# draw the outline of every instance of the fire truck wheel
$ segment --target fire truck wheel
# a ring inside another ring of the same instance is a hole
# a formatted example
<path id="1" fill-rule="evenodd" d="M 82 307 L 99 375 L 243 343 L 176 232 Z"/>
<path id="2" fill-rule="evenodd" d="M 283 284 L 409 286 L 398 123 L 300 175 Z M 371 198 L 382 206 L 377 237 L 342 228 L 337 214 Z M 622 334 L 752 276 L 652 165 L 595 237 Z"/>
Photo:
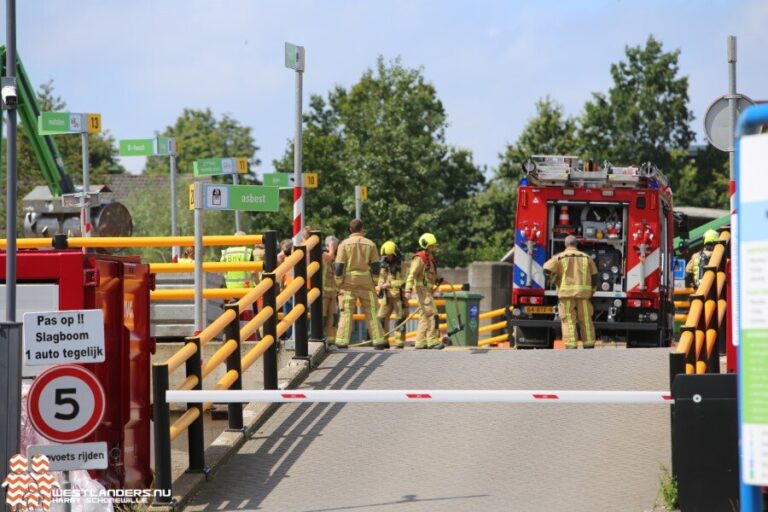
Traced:
<path id="1" fill-rule="evenodd" d="M 535 348 L 546 349 L 551 349 L 553 345 L 552 329 L 545 327 L 524 327 L 514 326 L 514 332 L 515 344 L 518 349 L 531 349 Z"/>

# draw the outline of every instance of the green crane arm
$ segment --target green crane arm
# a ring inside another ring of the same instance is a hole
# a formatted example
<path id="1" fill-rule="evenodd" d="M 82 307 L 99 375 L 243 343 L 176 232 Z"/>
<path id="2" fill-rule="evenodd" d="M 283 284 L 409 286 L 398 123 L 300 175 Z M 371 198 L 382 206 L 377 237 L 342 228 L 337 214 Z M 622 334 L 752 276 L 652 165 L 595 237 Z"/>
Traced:
<path id="1" fill-rule="evenodd" d="M 17 83 L 19 102 L 17 110 L 20 118 L 23 131 L 30 142 L 36 157 L 38 164 L 52 195 L 56 198 L 62 194 L 75 193 L 75 188 L 70 177 L 66 171 L 62 157 L 52 136 L 45 136 L 37 133 L 37 118 L 41 115 L 35 91 L 27 75 L 19 57 L 17 57 Z M 0 76 L 5 76 L 6 58 L 6 50 L 4 46 L 0 46 Z M 0 118 L 0 127 L 3 122 Z"/>

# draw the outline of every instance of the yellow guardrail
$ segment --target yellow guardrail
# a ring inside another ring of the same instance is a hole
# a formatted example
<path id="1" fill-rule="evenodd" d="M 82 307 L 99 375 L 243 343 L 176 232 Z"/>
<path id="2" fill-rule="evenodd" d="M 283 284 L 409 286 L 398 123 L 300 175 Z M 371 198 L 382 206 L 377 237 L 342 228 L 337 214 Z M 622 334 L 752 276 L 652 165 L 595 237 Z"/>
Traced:
<path id="1" fill-rule="evenodd" d="M 725 326 L 725 316 L 727 308 L 726 298 L 725 267 L 727 255 L 727 245 L 731 239 L 729 231 L 722 231 L 720 235 L 718 242 L 713 251 L 698 287 L 690 298 L 690 308 L 686 318 L 677 348 L 677 353 L 685 354 L 685 373 L 690 374 L 706 373 L 710 365 L 719 364 L 716 357 L 717 351 L 718 332 Z"/>
<path id="2" fill-rule="evenodd" d="M 179 236 L 175 237 L 165 236 L 150 236 L 148 237 L 66 237 L 66 245 L 70 248 L 120 248 L 193 246 L 195 242 L 194 236 Z M 263 244 L 263 234 L 252 235 L 232 236 L 203 236 L 203 246 L 248 245 Z M 17 240 L 17 249 L 44 249 L 53 247 L 53 238 L 22 238 Z M 0 249 L 5 249 L 7 245 L 7 239 L 0 239 Z"/>
<path id="3" fill-rule="evenodd" d="M 219 272 L 242 271 L 252 271 L 259 272 L 263 271 L 263 261 L 247 261 L 245 262 L 203 262 L 203 272 Z M 190 273 L 194 272 L 194 263 L 150 263 L 150 272 L 155 273 Z"/>
<path id="4" fill-rule="evenodd" d="M 239 313 L 248 309 L 269 290 L 274 287 L 274 281 L 269 277 L 265 277 L 256 287 L 239 289 L 207 289 L 203 291 L 204 298 L 225 298 L 240 297 L 234 306 L 227 309 L 196 336 L 201 348 L 236 322 L 240 340 L 246 339 L 260 329 L 275 312 L 271 307 L 266 306 L 252 319 L 243 326 L 239 327 Z M 230 369 L 216 384 L 214 389 L 228 389 L 239 379 L 242 372 L 251 367 L 274 343 L 274 336 L 267 335 L 240 359 L 240 372 Z M 239 340 L 227 339 L 201 367 L 202 378 L 208 377 L 217 368 L 226 362 L 238 349 L 240 345 Z M 278 337 L 284 334 L 320 295 L 320 290 L 314 286 L 307 294 L 307 306 L 298 303 L 277 323 L 276 328 Z M 275 279 L 280 279 L 306 258 L 308 252 L 319 244 L 319 236 L 313 235 L 305 244 L 306 252 L 297 248 L 273 272 Z M 176 353 L 171 356 L 166 362 L 169 373 L 177 369 L 191 357 L 196 355 L 198 350 L 196 342 L 188 342 Z M 201 410 L 193 406 L 170 426 L 171 439 L 175 439 L 198 419 Z M 306 286 L 304 278 L 298 277 L 291 280 L 275 298 L 275 305 L 278 310 L 299 291 Z M 154 292 L 153 300 L 182 299 L 194 297 L 194 290 L 184 289 L 175 290 L 158 290 Z M 321 267 L 320 261 L 312 261 L 306 267 L 307 280 L 317 274 Z M 199 383 L 197 377 L 193 375 L 187 377 L 179 389 L 194 389 Z M 208 265 L 212 269 L 223 269 L 220 265 Z M 207 402 L 203 407 L 204 412 L 212 406 Z M 168 264 L 178 268 L 179 264 Z"/>

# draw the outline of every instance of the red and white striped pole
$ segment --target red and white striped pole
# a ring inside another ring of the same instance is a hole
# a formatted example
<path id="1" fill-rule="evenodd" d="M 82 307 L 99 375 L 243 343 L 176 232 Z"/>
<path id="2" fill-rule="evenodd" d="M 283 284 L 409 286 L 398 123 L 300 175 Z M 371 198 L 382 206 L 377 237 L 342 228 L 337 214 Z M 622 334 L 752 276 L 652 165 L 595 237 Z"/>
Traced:
<path id="1" fill-rule="evenodd" d="M 293 205 L 293 243 L 294 247 L 300 245 L 302 241 L 302 231 L 304 227 L 304 216 L 305 210 L 304 205 L 302 167 L 302 106 L 303 84 L 303 72 L 305 68 L 305 49 L 299 46 L 295 48 L 295 65 L 294 65 L 296 81 L 295 94 L 295 129 L 294 152 L 294 182 Z"/>
<path id="2" fill-rule="evenodd" d="M 643 391 L 537 390 L 306 390 L 221 390 L 179 391 L 171 390 L 166 392 L 166 401 L 170 403 L 201 403 L 205 402 L 226 403 L 248 403 L 252 402 L 275 403 L 315 402 L 320 403 L 340 402 L 349 403 L 547 403 L 618 404 L 672 404 L 674 401 L 669 391 Z"/>

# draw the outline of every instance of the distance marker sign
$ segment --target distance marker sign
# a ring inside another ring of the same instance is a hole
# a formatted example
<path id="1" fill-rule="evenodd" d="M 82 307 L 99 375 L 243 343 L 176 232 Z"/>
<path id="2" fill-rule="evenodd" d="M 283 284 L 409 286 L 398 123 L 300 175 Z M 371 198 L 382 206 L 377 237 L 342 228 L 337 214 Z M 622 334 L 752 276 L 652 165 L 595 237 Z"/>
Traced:
<path id="1" fill-rule="evenodd" d="M 47 312 L 35 312 L 25 313 L 23 317 L 24 347 L 24 364 L 28 366 L 40 366 L 58 363 L 97 363 L 105 361 L 104 323 L 102 309 Z"/>
<path id="2" fill-rule="evenodd" d="M 81 440 L 95 431 L 102 419 L 105 411 L 105 393 L 97 378 L 89 371 L 77 365 L 59 365 L 47 369 L 34 380 L 29 390 L 27 402 L 27 411 L 28 417 L 35 430 L 48 439 L 55 442 L 69 443 Z"/>

